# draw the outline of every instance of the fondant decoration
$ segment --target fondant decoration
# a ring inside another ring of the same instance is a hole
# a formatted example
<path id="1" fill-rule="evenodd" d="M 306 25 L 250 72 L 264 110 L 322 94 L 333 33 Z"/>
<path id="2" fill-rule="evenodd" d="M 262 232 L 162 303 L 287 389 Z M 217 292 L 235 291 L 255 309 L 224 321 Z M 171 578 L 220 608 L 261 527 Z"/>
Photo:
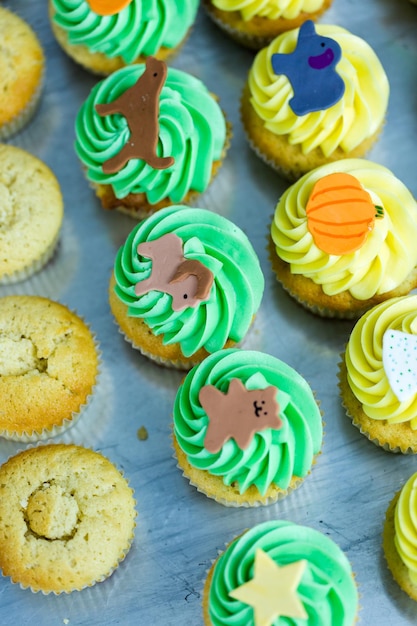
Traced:
<path id="1" fill-rule="evenodd" d="M 383 217 L 383 208 L 373 204 L 371 197 L 355 177 L 347 173 L 332 173 L 318 180 L 315 184 L 306 206 L 307 224 L 309 230 L 317 247 L 328 254 L 343 255 L 353 252 L 361 247 L 374 227 L 375 219 Z"/>
<path id="2" fill-rule="evenodd" d="M 92 11 L 101 16 L 112 15 L 119 13 L 123 9 L 133 1 L 131 0 L 86 0 Z"/>
<path id="3" fill-rule="evenodd" d="M 264 389 L 248 390 L 239 379 L 232 379 L 229 386 L 227 393 L 223 393 L 214 386 L 208 385 L 202 387 L 199 393 L 199 400 L 209 419 L 208 425 L 204 441 L 204 446 L 209 452 L 214 453 L 218 452 L 227 440 L 233 438 L 241 449 L 247 449 L 255 433 L 268 428 L 279 429 L 283 425 L 279 416 L 279 407 L 276 399 L 277 387 L 269 386 Z"/>
<path id="4" fill-rule="evenodd" d="M 411 399 L 417 392 L 417 336 L 415 335 L 396 330 L 389 329 L 384 333 L 383 340 L 383 364 L 391 389 L 400 402 L 405 402 Z"/>
<path id="5" fill-rule="evenodd" d="M 296 49 L 290 54 L 277 53 L 272 55 L 271 61 L 274 72 L 278 75 L 286 75 L 292 86 L 294 94 L 289 104 L 294 113 L 299 116 L 316 111 L 324 110 L 336 104 L 343 96 L 345 89 L 344 81 L 336 71 L 335 67 L 341 58 L 341 47 L 335 40 L 316 34 L 314 22 L 309 19 L 300 27 Z"/>
<path id="6" fill-rule="evenodd" d="M 167 68 L 165 63 L 153 57 L 147 57 L 146 62 L 146 69 L 133 86 L 128 89 L 113 102 L 95 105 L 95 109 L 100 116 L 105 116 L 116 113 L 122 114 L 126 117 L 130 132 L 129 139 L 118 153 L 103 163 L 103 172 L 107 174 L 118 172 L 132 158 L 142 159 L 154 169 L 165 169 L 173 165 L 175 159 L 171 156 L 167 157 L 157 156 L 156 152 L 159 135 L 159 96 L 166 78 Z"/>
<path id="7" fill-rule="evenodd" d="M 139 254 L 152 260 L 151 273 L 149 277 L 135 284 L 135 295 L 142 295 L 152 290 L 162 291 L 172 296 L 172 307 L 174 311 L 179 311 L 187 307 L 193 307 L 208 298 L 213 281 L 213 274 L 207 267 L 198 260 L 186 259 L 183 255 L 183 243 L 180 237 L 173 233 L 169 233 L 157 239 L 139 244 L 136 250 Z"/>
<path id="8" fill-rule="evenodd" d="M 258 548 L 255 553 L 254 566 L 254 576 L 250 581 L 229 592 L 229 596 L 253 607 L 255 626 L 271 626 L 280 617 L 299 618 L 306 619 L 308 615 L 297 593 L 297 589 L 306 566 L 307 560 L 300 560 L 286 565 L 280 566 L 262 550 Z"/>

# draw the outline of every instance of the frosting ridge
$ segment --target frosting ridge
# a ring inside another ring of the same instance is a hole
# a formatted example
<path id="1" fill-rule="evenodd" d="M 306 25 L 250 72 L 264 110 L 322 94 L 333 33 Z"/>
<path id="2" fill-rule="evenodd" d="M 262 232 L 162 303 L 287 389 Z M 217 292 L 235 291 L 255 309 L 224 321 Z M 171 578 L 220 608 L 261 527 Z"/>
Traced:
<path id="1" fill-rule="evenodd" d="M 281 18 L 288 19 L 294 19 L 299 16 L 301 12 L 312 13 L 318 10 L 323 5 L 323 0 L 213 0 L 213 5 L 219 9 L 225 11 L 239 11 L 245 21 L 251 19 L 256 16 L 263 17 L 273 20 Z"/>
<path id="2" fill-rule="evenodd" d="M 293 91 L 287 77 L 283 75 L 276 75 L 273 70 L 271 60 L 273 54 L 291 54 L 296 46 L 299 29 L 295 29 L 282 34 L 272 41 L 270 45 L 258 53 L 250 70 L 248 80 L 252 106 L 268 130 L 277 135 L 287 135 L 290 145 L 299 144 L 304 155 L 319 147 L 327 158 L 339 147 L 347 153 L 376 132 L 383 121 L 388 103 L 389 87 L 387 76 L 376 54 L 364 40 L 337 26 L 320 24 L 315 27 L 318 34 L 334 39 L 342 48 L 342 57 L 337 66 L 337 72 L 345 83 L 345 91 L 342 98 L 328 109 L 298 116 L 292 110 L 289 104 Z"/>
<path id="3" fill-rule="evenodd" d="M 417 550 L 417 472 L 411 476 L 403 487 L 401 491 L 396 505 L 394 522 L 395 524 L 395 533 L 394 540 L 397 551 L 402 561 L 407 568 L 411 580 L 413 584 L 417 584 L 417 560 L 416 556 Z"/>
<path id="4" fill-rule="evenodd" d="M 280 199 L 275 210 L 271 232 L 277 255 L 290 265 L 292 274 L 302 274 L 321 286 L 325 294 L 334 295 L 347 290 L 357 300 L 366 300 L 377 294 L 382 294 L 397 288 L 417 265 L 417 204 L 409 190 L 385 167 L 364 159 L 343 159 L 309 172 L 286 190 Z M 354 252 L 342 255 L 329 254 L 318 248 L 307 226 L 306 207 L 314 185 L 321 178 L 335 172 L 344 172 L 353 175 L 370 195 L 374 204 L 383 208 L 383 218 L 376 221 L 364 244 Z"/>
<path id="5" fill-rule="evenodd" d="M 228 219 L 207 210 L 174 205 L 159 211 L 140 223 L 132 230 L 125 243 L 119 250 L 115 262 L 114 269 L 116 294 L 128 308 L 128 315 L 142 318 L 156 335 L 163 335 L 163 344 L 180 343 L 183 354 L 188 357 L 202 347 L 211 352 L 222 349 L 228 338 L 237 343 L 243 339 L 260 304 L 263 293 L 264 279 L 255 251 L 244 233 Z M 140 243 L 157 239 L 168 233 L 174 233 L 183 240 L 183 257 L 201 262 L 213 273 L 213 282 L 208 299 L 193 308 L 189 307 L 175 312 L 172 307 L 172 297 L 166 293 L 154 290 L 139 296 L 135 294 L 135 285 L 148 278 L 151 272 L 152 260 L 138 254 L 137 249 Z"/>
<path id="6" fill-rule="evenodd" d="M 309 473 L 315 455 L 320 451 L 322 439 L 322 422 L 320 412 L 308 383 L 292 368 L 274 357 L 260 352 L 229 349 L 211 355 L 188 373 L 177 394 L 174 406 L 174 432 L 179 445 L 186 455 L 189 463 L 195 467 L 221 477 L 227 486 L 236 481 L 242 494 L 251 485 L 255 485 L 263 496 L 273 482 L 283 490 L 287 489 L 293 476 L 304 477 Z M 270 384 L 278 389 L 277 400 L 280 409 L 279 416 L 283 425 L 278 429 L 270 428 L 256 432 L 247 448 L 242 450 L 233 439 L 228 439 L 217 453 L 210 453 L 204 445 L 209 419 L 199 400 L 199 390 L 206 385 L 212 385 L 224 393 L 232 380 L 237 378 L 249 389 L 264 389 Z"/>
<path id="7" fill-rule="evenodd" d="M 104 162 L 119 152 L 129 139 L 130 131 L 126 118 L 119 114 L 112 114 L 101 118 L 95 109 L 95 105 L 112 101 L 134 85 L 145 70 L 144 64 L 124 67 L 113 73 L 94 87 L 78 113 L 75 124 L 76 136 L 75 149 L 79 158 L 86 168 L 86 173 L 89 180 L 96 184 L 111 185 L 117 198 L 122 198 L 130 194 L 145 193 L 149 204 L 155 204 L 168 196 L 173 203 L 181 202 L 189 190 L 203 192 L 211 179 L 213 162 L 221 158 L 226 143 L 226 123 L 220 107 L 201 81 L 179 70 L 168 68 L 166 80 L 159 97 L 159 139 L 157 147 L 157 156 L 174 156 L 174 164 L 166 169 L 156 170 L 141 159 L 132 159 L 118 172 L 105 174 L 102 167 Z M 198 148 L 204 144 L 204 151 Z"/>

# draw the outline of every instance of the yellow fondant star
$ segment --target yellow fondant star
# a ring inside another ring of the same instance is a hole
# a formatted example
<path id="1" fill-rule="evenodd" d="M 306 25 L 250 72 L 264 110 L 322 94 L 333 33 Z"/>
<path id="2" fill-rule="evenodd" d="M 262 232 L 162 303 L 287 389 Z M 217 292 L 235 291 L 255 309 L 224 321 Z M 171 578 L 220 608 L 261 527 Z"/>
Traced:
<path id="1" fill-rule="evenodd" d="M 259 549 L 255 552 L 254 575 L 253 579 L 229 592 L 230 596 L 248 605 L 253 607 L 255 626 L 270 626 L 276 618 L 281 617 L 307 618 L 308 616 L 303 605 L 298 596 L 296 591 L 307 563 L 304 559 L 281 567 L 274 562 L 263 550 Z"/>

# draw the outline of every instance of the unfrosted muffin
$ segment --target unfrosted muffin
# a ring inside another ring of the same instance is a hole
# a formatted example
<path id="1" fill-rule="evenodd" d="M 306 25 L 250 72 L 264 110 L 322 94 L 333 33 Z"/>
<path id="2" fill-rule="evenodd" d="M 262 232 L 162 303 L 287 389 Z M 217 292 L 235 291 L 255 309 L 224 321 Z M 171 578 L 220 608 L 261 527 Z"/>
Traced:
<path id="1" fill-rule="evenodd" d="M 253 49 L 259 49 L 267 45 L 273 38 L 286 31 L 300 27 L 307 19 L 315 20 L 330 7 L 332 0 L 249 0 L 245 3 L 240 0 L 203 0 L 203 4 L 208 13 L 218 26 L 239 43 Z"/>
<path id="2" fill-rule="evenodd" d="M 388 566 L 394 578 L 399 585 L 412 599 L 417 601 L 417 564 L 416 560 L 417 542 L 416 503 L 415 497 L 417 486 L 417 473 L 414 473 L 393 498 L 387 509 L 383 533 L 383 549 Z"/>
<path id="3" fill-rule="evenodd" d="M 204 494 L 227 506 L 254 506 L 271 504 L 301 484 L 310 471 L 321 449 L 323 433 L 321 414 L 309 385 L 294 369 L 274 357 L 260 352 L 231 349 L 214 353 L 190 371 L 177 392 L 173 414 L 173 440 L 179 467 L 194 486 Z"/>
<path id="4" fill-rule="evenodd" d="M 338 26 L 323 24 L 315 26 L 312 21 L 306 21 L 302 27 L 280 35 L 258 53 L 250 70 L 241 101 L 241 116 L 249 142 L 259 156 L 291 181 L 321 165 L 344 158 L 363 157 L 377 138 L 384 123 L 389 98 L 389 83 L 384 70 L 376 54 L 366 41 Z"/>
<path id="5" fill-rule="evenodd" d="M 262 615 L 264 624 L 278 626 L 292 624 L 307 626 L 353 626 L 357 619 L 358 607 L 358 592 L 351 566 L 344 552 L 328 537 L 312 528 L 281 520 L 272 520 L 258 524 L 231 542 L 215 561 L 209 572 L 204 586 L 203 599 L 204 625 L 209 626 L 223 626 L 227 624 L 254 626 L 261 623 L 256 616 Z"/>
<path id="6" fill-rule="evenodd" d="M 63 218 L 63 200 L 59 184 L 53 172 L 39 159 L 22 149 L 8 145 L 0 145 L 0 284 L 6 284 L 23 280 L 42 268 L 52 256 L 58 242 Z"/>
<path id="7" fill-rule="evenodd" d="M 148 56 L 155 56 L 161 59 L 167 59 L 175 53 L 184 41 L 195 20 L 200 0 L 132 0 L 79 0 L 74 7 L 74 0 L 49 0 L 49 6 L 52 29 L 59 44 L 70 57 L 85 68 L 97 74 L 109 74 L 122 67 L 135 63 L 143 63 Z"/>
<path id="8" fill-rule="evenodd" d="M 73 424 L 78 419 L 93 393 L 99 370 L 99 358 L 98 347 L 90 330 L 81 318 L 60 303 L 42 297 L 26 295 L 14 295 L 0 298 L 0 393 L 2 409 L 0 413 L 0 437 L 21 441 L 34 441 L 56 435 Z"/>
<path id="9" fill-rule="evenodd" d="M 346 318 L 356 318 L 376 304 L 392 297 L 404 295 L 417 286 L 417 204 L 410 191 L 391 171 L 380 165 L 364 159 L 345 159 L 320 167 L 305 175 L 285 191 L 275 209 L 271 229 L 271 262 L 277 277 L 284 287 L 299 302 L 318 315 Z"/>
<path id="10" fill-rule="evenodd" d="M 41 45 L 36 35 L 30 26 L 21 18 L 4 7 L 0 7 L 0 114 L 0 140 L 4 140 L 21 129 L 30 120 L 34 113 L 40 97 L 43 82 L 45 59 Z"/>
<path id="11" fill-rule="evenodd" d="M 229 134 L 224 115 L 216 100 L 201 81 L 186 73 L 167 66 L 151 56 L 144 65 L 123 68 L 96 85 L 79 111 L 76 121 L 76 152 L 85 169 L 86 175 L 105 209 L 116 209 L 140 219 L 152 212 L 170 204 L 187 203 L 206 190 L 224 157 L 229 143 Z M 132 106 L 137 100 L 145 104 L 141 107 Z"/>
<path id="12" fill-rule="evenodd" d="M 27 449 L 9 459 L 0 469 L 0 567 L 3 574 L 22 587 L 37 592 L 61 594 L 83 589 L 102 581 L 112 574 L 129 550 L 133 537 L 136 513 L 133 491 L 117 468 L 99 453 L 76 445 L 52 444 Z"/>
<path id="13" fill-rule="evenodd" d="M 417 294 L 397 298 L 393 298 L 374 307 L 360 318 L 352 330 L 340 367 L 340 388 L 343 403 L 354 425 L 374 443 L 391 452 L 417 453 Z"/>
<path id="14" fill-rule="evenodd" d="M 147 356 L 161 364 L 188 369 L 205 358 L 208 354 L 242 341 L 248 332 L 261 301 L 264 287 L 264 279 L 257 256 L 247 236 L 229 220 L 208 210 L 176 206 L 161 210 L 141 222 L 134 228 L 117 254 L 110 286 L 110 306 L 121 331 L 129 342 Z"/>

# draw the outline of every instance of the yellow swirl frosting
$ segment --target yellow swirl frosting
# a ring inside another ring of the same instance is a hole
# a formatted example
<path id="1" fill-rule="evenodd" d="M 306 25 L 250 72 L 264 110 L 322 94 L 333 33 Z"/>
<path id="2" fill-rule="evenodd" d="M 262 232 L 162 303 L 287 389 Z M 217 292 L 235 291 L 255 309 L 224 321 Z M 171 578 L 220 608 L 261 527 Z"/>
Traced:
<path id="1" fill-rule="evenodd" d="M 383 294 L 395 289 L 403 282 L 417 265 L 417 203 L 406 186 L 385 167 L 364 159 L 344 159 L 311 171 L 286 190 L 276 206 L 271 231 L 271 235 L 278 257 L 290 264 L 292 274 L 303 275 L 319 285 L 325 294 L 331 296 L 347 291 L 358 300 L 366 300 L 376 295 Z M 374 226 L 361 247 L 352 253 L 339 256 L 327 253 L 318 248 L 308 227 L 306 211 L 307 203 L 316 182 L 323 177 L 334 172 L 344 172 L 353 175 L 369 194 L 375 206 L 383 208 L 383 218 L 375 220 Z"/>
<path id="2" fill-rule="evenodd" d="M 213 5 L 219 9 L 227 12 L 238 11 L 246 22 L 256 16 L 263 17 L 273 20 L 283 18 L 288 20 L 297 18 L 302 12 L 309 13 L 313 13 L 320 9 L 325 0 L 213 0 Z"/>
<path id="3" fill-rule="evenodd" d="M 395 529 L 394 543 L 401 560 L 407 568 L 410 579 L 413 584 L 417 585 L 417 483 L 417 472 L 411 476 L 402 489 L 396 506 L 394 519 Z"/>
<path id="4" fill-rule="evenodd" d="M 277 53 L 290 54 L 296 49 L 299 29 L 295 29 L 282 34 L 272 41 L 270 45 L 259 52 L 250 71 L 248 81 L 251 104 L 263 122 L 266 129 L 279 136 L 287 136 L 290 145 L 299 145 L 304 155 L 319 147 L 327 158 L 338 148 L 348 153 L 377 132 L 383 122 L 388 103 L 389 87 L 387 76 L 377 56 L 368 43 L 343 28 L 333 25 L 321 24 L 316 27 L 317 34 L 334 39 L 342 48 L 342 57 L 337 66 L 337 72 L 345 83 L 345 91 L 343 96 L 336 104 L 325 110 L 312 112 L 298 117 L 292 110 L 288 102 L 294 94 L 289 79 L 284 75 L 275 75 L 271 62 L 272 55 Z"/>
<path id="5" fill-rule="evenodd" d="M 346 348 L 345 357 L 348 383 L 353 393 L 362 405 L 363 412 L 372 420 L 385 420 L 389 424 L 396 424 L 407 422 L 413 430 L 417 430 L 417 393 L 412 394 L 406 401 L 400 401 L 391 386 L 387 371 L 383 359 L 383 341 L 387 331 L 393 330 L 412 335 L 417 335 L 417 294 L 390 299 L 376 306 L 360 318 L 353 330 Z"/>

